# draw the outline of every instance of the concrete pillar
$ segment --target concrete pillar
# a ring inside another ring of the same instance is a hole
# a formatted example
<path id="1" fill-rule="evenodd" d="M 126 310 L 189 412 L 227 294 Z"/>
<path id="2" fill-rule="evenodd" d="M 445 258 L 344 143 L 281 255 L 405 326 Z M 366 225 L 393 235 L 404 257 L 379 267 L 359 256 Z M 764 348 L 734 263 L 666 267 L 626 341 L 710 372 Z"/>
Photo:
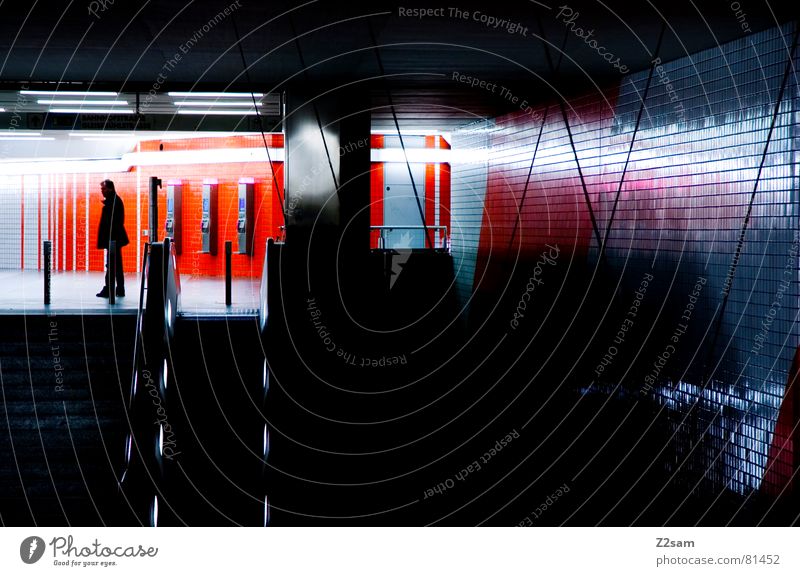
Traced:
<path id="1" fill-rule="evenodd" d="M 370 126 L 369 97 L 364 89 L 332 89 L 290 91 L 287 96 L 287 106 L 285 123 L 286 145 L 285 175 L 286 181 L 287 243 L 309 237 L 314 228 L 314 235 L 331 235 L 342 242 L 342 249 L 346 246 L 350 254 L 366 253 L 369 247 L 370 157 Z"/>

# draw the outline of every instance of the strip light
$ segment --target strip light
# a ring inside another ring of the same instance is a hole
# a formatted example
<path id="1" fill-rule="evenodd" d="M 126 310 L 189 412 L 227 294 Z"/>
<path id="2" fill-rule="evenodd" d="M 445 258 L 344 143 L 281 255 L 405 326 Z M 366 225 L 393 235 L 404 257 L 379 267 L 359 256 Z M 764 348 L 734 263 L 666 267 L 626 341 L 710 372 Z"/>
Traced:
<path id="1" fill-rule="evenodd" d="M 61 160 L 39 161 L 9 162 L 0 162 L 0 175 L 35 174 L 49 174 L 106 172 L 110 173 L 127 171 L 130 166 L 119 160 L 79 160 L 67 161 Z"/>
<path id="2" fill-rule="evenodd" d="M 10 130 L 8 131 L 0 131 L 0 136 L 5 137 L 22 137 L 41 136 L 41 132 L 19 131 Z"/>
<path id="3" fill-rule="evenodd" d="M 258 113 L 254 110 L 205 110 L 181 109 L 176 112 L 179 114 L 204 115 L 234 115 L 238 116 L 249 115 L 255 115 Z"/>
<path id="4" fill-rule="evenodd" d="M 411 129 L 400 129 L 400 135 L 417 136 L 445 136 L 449 134 L 437 130 L 427 130 L 421 129 L 417 130 Z M 389 136 L 397 136 L 399 132 L 395 129 L 377 129 L 375 130 L 371 130 L 371 134 Z"/>
<path id="5" fill-rule="evenodd" d="M 79 100 L 41 99 L 37 100 L 37 104 L 46 105 L 108 105 L 112 106 L 121 105 L 128 105 L 128 101 L 114 100 L 94 100 L 96 101 Z"/>
<path id="6" fill-rule="evenodd" d="M 122 137 L 129 137 L 131 138 L 136 137 L 133 132 L 125 133 L 106 132 L 99 129 L 98 131 L 70 132 L 66 135 L 71 138 L 103 138 L 112 139 Z"/>
<path id="7" fill-rule="evenodd" d="M 258 148 L 243 148 L 231 149 L 221 148 L 215 149 L 150 152 L 131 152 L 123 155 L 122 160 L 128 167 L 135 166 L 184 165 L 259 162 L 266 162 L 270 159 L 274 162 L 282 162 L 284 158 L 284 148 L 270 148 L 269 153 L 262 147 Z"/>
<path id="8" fill-rule="evenodd" d="M 168 92 L 167 94 L 172 97 L 188 97 L 211 98 L 249 98 L 253 97 L 260 98 L 265 95 L 262 93 L 252 93 L 218 92 Z"/>
<path id="9" fill-rule="evenodd" d="M 133 109 L 95 109 L 73 108 L 52 108 L 47 111 L 50 113 L 60 113 L 83 114 L 91 113 L 92 114 L 133 114 Z"/>
<path id="10" fill-rule="evenodd" d="M 209 107 L 218 106 L 242 106 L 246 104 L 238 101 L 226 101 L 222 102 L 212 101 L 183 101 L 174 103 L 178 106 L 211 106 Z M 256 106 L 263 106 L 263 104 L 257 101 Z"/>
<path id="11" fill-rule="evenodd" d="M 383 163 L 424 163 L 428 164 L 445 163 L 451 162 L 453 155 L 452 150 L 446 149 L 436 149 L 420 148 L 406 149 L 405 154 L 402 149 L 396 148 L 388 149 L 371 149 L 371 161 Z M 459 161 L 464 163 L 485 162 L 488 157 L 486 151 L 482 149 L 459 150 Z"/>
<path id="12" fill-rule="evenodd" d="M 24 90 L 20 90 L 19 94 L 28 95 L 59 96 L 82 96 L 86 97 L 103 96 L 112 96 L 116 97 L 118 94 L 117 92 L 99 91 L 95 92 L 77 91 L 60 91 Z"/>
<path id="13" fill-rule="evenodd" d="M 162 152 L 132 152 L 124 154 L 118 159 L 78 160 L 65 160 L 58 158 L 41 158 L 16 162 L 0 161 L 0 175 L 67 173 L 127 172 L 133 166 L 217 164 L 251 162 L 267 162 L 269 158 L 273 162 L 284 162 L 284 148 L 270 148 L 269 155 L 263 147 L 230 149 L 226 148 Z"/>
<path id="14" fill-rule="evenodd" d="M 0 141 L 51 141 L 56 139 L 54 137 L 50 137 L 32 136 L 14 137 L 0 136 Z"/>
<path id="15" fill-rule="evenodd" d="M 115 142 L 119 141 L 126 142 L 137 139 L 133 136 L 127 137 L 119 136 L 117 137 L 86 137 L 82 138 L 83 141 L 94 142 Z"/>

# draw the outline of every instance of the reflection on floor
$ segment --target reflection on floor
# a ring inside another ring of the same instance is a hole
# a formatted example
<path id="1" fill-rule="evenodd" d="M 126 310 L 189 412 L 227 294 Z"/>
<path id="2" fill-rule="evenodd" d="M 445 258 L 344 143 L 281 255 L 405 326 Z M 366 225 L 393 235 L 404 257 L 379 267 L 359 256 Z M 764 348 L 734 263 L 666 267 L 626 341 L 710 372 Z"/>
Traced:
<path id="1" fill-rule="evenodd" d="M 99 272 L 53 272 L 51 282 L 51 305 L 44 306 L 44 273 L 40 271 L 4 270 L 0 272 L 0 314 L 32 313 L 37 314 L 52 312 L 79 314 L 105 314 L 110 313 L 135 314 L 138 306 L 139 288 L 139 274 L 126 274 L 126 297 L 117 298 L 114 305 L 110 305 L 107 299 L 99 298 L 94 295 L 104 286 L 104 274 Z M 248 315 L 257 313 L 259 305 L 259 279 L 232 279 L 232 307 L 225 307 L 225 295 L 224 278 L 194 277 L 181 277 L 181 297 L 179 313 L 186 315 Z"/>

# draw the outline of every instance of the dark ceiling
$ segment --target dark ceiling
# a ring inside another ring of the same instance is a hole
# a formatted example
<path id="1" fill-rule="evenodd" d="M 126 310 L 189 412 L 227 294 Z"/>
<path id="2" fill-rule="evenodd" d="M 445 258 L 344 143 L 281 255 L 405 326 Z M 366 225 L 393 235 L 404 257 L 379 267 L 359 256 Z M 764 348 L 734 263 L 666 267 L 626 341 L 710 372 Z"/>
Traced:
<path id="1" fill-rule="evenodd" d="M 448 5 L 413 1 L 408 3 L 378 2 L 347 4 L 325 0 L 293 3 L 219 0 L 195 0 L 190 2 L 81 0 L 69 2 L 0 2 L 0 80 L 8 90 L 44 82 L 76 82 L 123 91 L 148 91 L 162 73 L 159 89 L 291 90 L 297 84 L 342 84 L 381 76 L 371 37 L 375 37 L 389 86 L 408 104 L 455 105 L 480 115 L 504 108 L 502 99 L 454 81 L 454 71 L 510 87 L 535 99 L 550 98 L 550 90 L 540 79 L 554 80 L 539 36 L 539 21 L 548 40 L 559 47 L 566 42 L 555 84 L 561 92 L 574 93 L 611 85 L 621 74 L 567 27 L 580 26 L 632 71 L 648 68 L 663 22 L 666 26 L 661 52 L 664 62 L 744 36 L 778 25 L 793 18 L 796 4 L 769 4 L 761 0 L 729 0 L 550 1 L 459 2 L 453 6 L 469 14 L 458 18 Z M 517 23 L 521 29 L 513 33 L 503 26 L 493 29 L 480 16 Z M 411 8 L 436 9 L 433 15 L 421 18 L 408 15 Z M 237 29 L 249 71 L 246 75 L 237 42 Z M 579 14 L 570 24 L 563 23 L 569 10 Z M 370 90 L 382 90 L 385 82 L 372 82 Z M 173 54 L 181 54 L 181 61 L 167 65 Z M 230 14 L 213 20 L 228 6 Z M 558 60 L 558 50 L 552 47 L 554 60 Z"/>

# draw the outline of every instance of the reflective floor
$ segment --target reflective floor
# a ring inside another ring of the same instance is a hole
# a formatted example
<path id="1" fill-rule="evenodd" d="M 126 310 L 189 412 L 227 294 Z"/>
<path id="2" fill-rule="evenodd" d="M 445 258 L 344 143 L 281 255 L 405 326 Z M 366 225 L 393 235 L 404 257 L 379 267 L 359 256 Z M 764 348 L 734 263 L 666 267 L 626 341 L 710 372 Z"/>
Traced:
<path id="1" fill-rule="evenodd" d="M 77 314 L 108 314 L 112 309 L 114 313 L 135 314 L 138 306 L 139 288 L 139 274 L 126 275 L 126 296 L 117 299 L 111 306 L 106 299 L 95 297 L 104 284 L 104 275 L 100 272 L 58 272 L 51 275 L 51 302 L 49 306 L 44 305 L 44 272 L 38 271 L 0 270 L 0 314 L 39 313 L 55 312 Z M 259 279 L 234 279 L 232 283 L 232 303 L 230 307 L 225 306 L 224 278 L 182 277 L 179 313 L 186 315 L 207 315 L 256 314 L 259 306 Z"/>

